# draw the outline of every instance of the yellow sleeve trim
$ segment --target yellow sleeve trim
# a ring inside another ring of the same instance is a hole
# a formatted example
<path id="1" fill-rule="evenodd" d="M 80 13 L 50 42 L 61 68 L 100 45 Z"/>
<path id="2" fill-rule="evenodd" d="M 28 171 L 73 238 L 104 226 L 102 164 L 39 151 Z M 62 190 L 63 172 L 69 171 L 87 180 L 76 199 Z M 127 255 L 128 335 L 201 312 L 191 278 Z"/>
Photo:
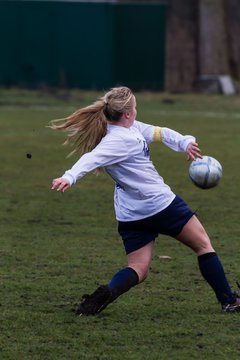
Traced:
<path id="1" fill-rule="evenodd" d="M 153 141 L 162 141 L 162 128 L 160 127 L 154 127 Z"/>

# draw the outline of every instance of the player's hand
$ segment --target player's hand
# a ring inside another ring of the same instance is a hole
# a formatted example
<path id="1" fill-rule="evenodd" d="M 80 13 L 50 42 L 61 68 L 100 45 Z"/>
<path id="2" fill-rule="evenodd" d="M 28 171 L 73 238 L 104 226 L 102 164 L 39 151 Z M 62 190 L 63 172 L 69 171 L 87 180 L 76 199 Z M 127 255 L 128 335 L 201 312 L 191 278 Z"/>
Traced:
<path id="1" fill-rule="evenodd" d="M 188 162 L 190 160 L 196 160 L 196 158 L 202 158 L 201 151 L 199 148 L 197 143 L 189 143 L 187 147 L 186 154 L 187 152 L 187 158 Z"/>
<path id="2" fill-rule="evenodd" d="M 68 180 L 61 178 L 57 178 L 52 181 L 52 185 L 51 190 L 55 190 L 60 191 L 63 193 L 70 187 L 70 184 Z"/>

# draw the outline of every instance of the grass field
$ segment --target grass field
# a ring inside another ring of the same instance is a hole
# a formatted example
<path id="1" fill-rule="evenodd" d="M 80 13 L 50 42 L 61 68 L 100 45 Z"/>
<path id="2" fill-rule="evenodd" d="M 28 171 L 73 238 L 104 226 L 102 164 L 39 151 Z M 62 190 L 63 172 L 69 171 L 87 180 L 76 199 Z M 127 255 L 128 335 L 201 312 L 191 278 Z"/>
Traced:
<path id="1" fill-rule="evenodd" d="M 1 182 L 0 235 L 0 360 L 146 360 L 231 359 L 236 360 L 240 358 L 239 328 L 240 314 L 223 314 L 211 290 L 200 275 L 195 255 L 187 248 L 168 237 L 159 237 L 156 244 L 149 277 L 145 282 L 121 297 L 97 317 L 75 317 L 72 311 L 84 293 L 93 291 L 97 284 L 107 282 L 115 272 L 126 264 L 125 255 L 117 231 L 112 202 L 114 184 L 105 174 L 97 176 L 90 174 L 64 194 L 49 191 L 52 178 L 59 176 L 75 162 L 76 158 L 65 158 L 71 149 L 61 146 L 65 136 L 45 127 L 51 119 L 65 116 L 77 108 L 94 100 L 100 94 L 62 91 L 51 93 L 20 91 L 14 90 L 0 90 Z M 182 133 L 196 135 L 203 154 L 215 157 L 222 163 L 224 174 L 219 186 L 211 190 L 200 190 L 190 182 L 185 154 L 177 153 L 157 143 L 150 146 L 151 157 L 166 182 L 196 210 L 200 219 L 204 224 L 223 263 L 228 277 L 235 289 L 235 280 L 240 280 L 239 263 L 239 235 L 240 231 L 239 212 L 240 98 L 234 97 L 137 93 L 139 120 L 172 128 Z M 161 259 L 162 255 L 170 256 L 170 260 Z M 27 158 L 26 153 L 31 153 L 32 158 Z"/>

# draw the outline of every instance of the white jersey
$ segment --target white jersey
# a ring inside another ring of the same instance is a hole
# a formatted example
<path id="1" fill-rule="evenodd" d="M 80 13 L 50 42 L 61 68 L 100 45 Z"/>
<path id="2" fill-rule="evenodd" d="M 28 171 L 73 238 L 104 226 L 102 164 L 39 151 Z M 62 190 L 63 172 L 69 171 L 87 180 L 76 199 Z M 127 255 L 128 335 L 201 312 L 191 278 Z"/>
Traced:
<path id="1" fill-rule="evenodd" d="M 173 130 L 166 128 L 161 128 L 135 121 L 132 127 L 128 128 L 115 125 L 108 125 L 108 130 L 106 135 L 96 147 L 90 152 L 83 155 L 70 170 L 66 171 L 62 177 L 70 182 L 70 185 L 74 184 L 79 179 L 96 168 L 103 167 L 116 183 L 114 197 L 114 204 L 117 221 L 130 221 L 142 219 L 158 213 L 167 207 L 173 200 L 175 195 L 171 190 L 169 186 L 165 184 L 163 178 L 159 175 L 150 159 L 148 144 L 155 140 L 159 140 L 169 147 L 176 151 L 185 151 L 190 142 L 195 142 L 195 138 L 188 135 L 184 136 Z"/>

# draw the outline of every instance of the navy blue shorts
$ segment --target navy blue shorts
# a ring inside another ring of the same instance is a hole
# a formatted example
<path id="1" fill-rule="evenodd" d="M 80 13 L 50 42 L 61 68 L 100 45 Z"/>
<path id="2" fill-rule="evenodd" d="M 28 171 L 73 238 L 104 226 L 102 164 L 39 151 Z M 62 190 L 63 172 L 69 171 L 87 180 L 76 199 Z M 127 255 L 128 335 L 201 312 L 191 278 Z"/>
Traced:
<path id="1" fill-rule="evenodd" d="M 184 226 L 195 213 L 191 210 L 188 206 L 177 194 L 172 202 L 167 208 L 160 212 L 150 217 L 139 220 L 126 222 L 118 221 L 118 231 L 122 238 L 125 248 L 126 254 L 128 254 L 139 249 L 155 239 L 159 234 L 167 235 L 173 237 L 177 236 L 180 233 Z"/>

